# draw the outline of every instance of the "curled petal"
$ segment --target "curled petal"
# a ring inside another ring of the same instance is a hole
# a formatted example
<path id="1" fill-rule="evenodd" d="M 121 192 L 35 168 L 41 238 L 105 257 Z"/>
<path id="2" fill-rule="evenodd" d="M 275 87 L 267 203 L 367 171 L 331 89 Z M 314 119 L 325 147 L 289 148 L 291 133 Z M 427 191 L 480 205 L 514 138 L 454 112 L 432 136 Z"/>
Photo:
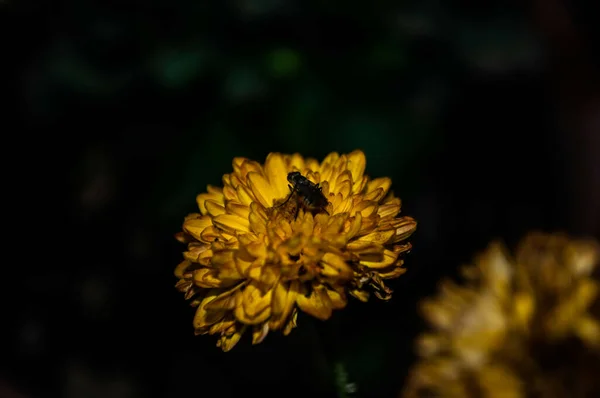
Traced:
<path id="1" fill-rule="evenodd" d="M 174 272 L 175 276 L 178 278 L 183 278 L 183 274 L 192 263 L 188 260 L 183 260 L 176 268 Z"/>
<path id="2" fill-rule="evenodd" d="M 253 345 L 260 344 L 266 337 L 267 336 L 270 329 L 268 323 L 263 323 L 265 324 L 254 326 L 253 328 L 252 339 L 252 343 Z"/>
<path id="3" fill-rule="evenodd" d="M 395 262 L 398 257 L 398 253 L 387 249 L 385 249 L 381 255 L 364 256 L 364 258 L 372 258 L 377 261 L 371 261 L 363 260 L 359 263 L 371 269 L 383 269 L 395 263 Z"/>
<path id="4" fill-rule="evenodd" d="M 254 282 L 247 285 L 237 297 L 237 300 L 234 313 L 237 320 L 244 324 L 251 325 L 257 325 L 267 320 L 271 313 L 272 290 L 263 293 Z"/>
<path id="5" fill-rule="evenodd" d="M 204 229 L 212 225 L 212 219 L 208 216 L 204 216 L 200 218 L 189 219 L 184 222 L 183 226 L 183 230 L 193 236 L 196 240 L 201 240 L 201 235 Z"/>
<path id="6" fill-rule="evenodd" d="M 207 215 L 208 211 L 205 205 L 207 200 L 211 200 L 215 203 L 220 204 L 222 207 L 224 204 L 224 200 L 225 198 L 223 192 L 209 186 L 209 193 L 202 193 L 196 196 L 196 200 L 199 208 L 202 215 Z"/>
<path id="7" fill-rule="evenodd" d="M 384 198 L 387 194 L 391 186 L 391 179 L 386 177 L 382 178 L 377 178 L 367 183 L 366 191 L 368 196 L 372 192 L 377 192 L 378 194 L 370 200 L 378 201 Z"/>
<path id="8" fill-rule="evenodd" d="M 271 329 L 276 330 L 282 328 L 286 323 L 293 309 L 298 294 L 299 282 L 296 280 L 287 285 L 282 283 L 278 283 L 273 292 L 272 309 L 272 316 L 269 324 Z"/>
<path id="9" fill-rule="evenodd" d="M 219 347 L 224 351 L 222 352 L 227 352 L 231 350 L 239 341 L 241 337 L 246 329 L 246 325 L 239 327 L 239 331 L 236 327 L 235 331 L 231 332 L 227 334 L 223 334 L 220 338 L 217 343 L 217 347 Z"/>
<path id="10" fill-rule="evenodd" d="M 205 288 L 214 288 L 221 287 L 222 281 L 218 277 L 218 272 L 214 269 L 204 268 L 193 271 L 193 278 L 194 282 L 198 287 Z"/>
<path id="11" fill-rule="evenodd" d="M 321 274 L 327 277 L 333 277 L 338 278 L 342 280 L 346 280 L 350 279 L 353 275 L 353 270 L 347 263 L 342 256 L 331 253 L 327 253 L 322 257 L 321 264 L 323 268 Z"/>
<path id="12" fill-rule="evenodd" d="M 321 285 L 313 285 L 308 296 L 305 294 L 299 294 L 296 299 L 296 302 L 301 310 L 321 320 L 326 320 L 331 317 L 334 306 L 325 286 Z"/>
<path id="13" fill-rule="evenodd" d="M 207 310 L 207 305 L 216 299 L 218 295 L 218 289 L 212 289 L 208 294 L 202 301 L 198 307 L 194 316 L 193 325 L 196 331 L 200 333 L 207 333 L 209 327 L 220 321 L 225 317 L 226 313 L 225 311 L 211 311 Z"/>

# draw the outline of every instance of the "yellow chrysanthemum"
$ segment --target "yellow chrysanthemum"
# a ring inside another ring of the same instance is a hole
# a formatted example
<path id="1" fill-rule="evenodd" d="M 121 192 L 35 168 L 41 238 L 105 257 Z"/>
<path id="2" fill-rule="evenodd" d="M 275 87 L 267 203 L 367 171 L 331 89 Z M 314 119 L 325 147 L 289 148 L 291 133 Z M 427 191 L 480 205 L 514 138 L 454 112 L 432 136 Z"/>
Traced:
<path id="1" fill-rule="evenodd" d="M 421 304 L 425 317 L 433 328 L 432 332 L 423 334 L 418 341 L 420 359 L 414 367 L 407 382 L 403 397 L 488 397 L 492 398 L 551 397 L 600 397 L 600 340 L 599 249 L 594 242 L 570 239 L 563 235 L 536 234 L 529 234 L 521 243 L 513 260 L 499 243 L 493 243 L 484 254 L 477 259 L 476 265 L 463 268 L 466 284 L 460 286 L 445 280 L 437 298 L 426 300 Z"/>
<path id="2" fill-rule="evenodd" d="M 298 309 L 322 320 L 329 319 L 333 310 L 345 307 L 348 293 L 365 302 L 369 297 L 370 288 L 379 299 L 390 299 L 391 291 L 382 280 L 398 277 L 405 272 L 401 255 L 411 248 L 410 243 L 402 243 L 416 229 L 416 222 L 410 217 L 397 217 L 402 203 L 390 191 L 391 179 L 385 178 L 371 179 L 364 174 L 366 159 L 360 150 L 347 155 L 329 154 L 322 163 L 298 155 L 268 154 L 264 165 L 244 158 L 233 159 L 233 173 L 223 175 L 223 188 L 210 187 L 196 198 L 201 213 L 188 215 L 177 238 L 188 245 L 183 262 L 175 269 L 175 275 L 180 279 L 176 286 L 197 308 L 193 324 L 197 334 L 215 334 L 221 336 L 217 344 L 225 351 L 231 350 L 248 327 L 252 327 L 254 344 L 261 342 L 270 330 L 281 330 L 287 335 L 295 325 Z M 323 211 L 313 211 L 303 206 L 303 200 L 287 200 L 291 194 L 286 175 L 297 170 L 314 184 L 318 184 L 329 203 Z"/>
<path id="3" fill-rule="evenodd" d="M 389 178 L 370 179 L 364 175 L 366 161 L 363 152 L 356 151 L 346 155 L 331 153 L 322 163 L 297 155 L 269 154 L 264 165 L 241 157 L 233 159 L 233 173 L 223 175 L 223 188 L 208 187 L 208 192 L 197 196 L 200 213 L 187 215 L 177 239 L 188 244 L 183 261 L 174 272 L 180 279 L 176 286 L 198 308 L 193 322 L 196 334 L 215 334 L 220 336 L 218 344 L 224 351 L 230 350 L 248 327 L 252 327 L 254 344 L 261 342 L 270 330 L 281 330 L 287 335 L 295 325 L 298 309 L 322 320 L 329 318 L 334 310 L 346 306 L 346 292 L 366 302 L 369 296 L 368 288 L 372 288 L 376 296 L 384 300 L 390 297 L 391 291 L 382 280 L 397 277 L 403 273 L 401 254 L 411 249 L 410 243 L 401 243 L 416 229 L 416 222 L 410 217 L 396 217 L 400 211 L 400 200 L 389 191 L 391 183 Z M 302 200 L 286 200 L 291 195 L 286 175 L 292 171 L 298 171 L 312 182 L 320 186 L 329 203 L 323 211 L 310 211 L 302 206 Z"/>

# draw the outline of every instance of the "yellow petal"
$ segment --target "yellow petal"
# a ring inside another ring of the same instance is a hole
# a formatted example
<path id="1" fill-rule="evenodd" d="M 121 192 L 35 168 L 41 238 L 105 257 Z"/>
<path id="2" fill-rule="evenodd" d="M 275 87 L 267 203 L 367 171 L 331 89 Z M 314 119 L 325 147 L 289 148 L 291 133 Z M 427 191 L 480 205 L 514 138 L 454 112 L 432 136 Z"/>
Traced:
<path id="1" fill-rule="evenodd" d="M 349 294 L 361 301 L 363 302 L 367 302 L 369 298 L 370 294 L 370 293 L 364 290 L 358 289 L 351 289 L 353 290 L 349 290 Z"/>
<path id="2" fill-rule="evenodd" d="M 240 185 L 235 188 L 231 185 L 225 185 L 223 191 L 225 199 L 226 202 L 233 201 L 238 199 L 238 195 L 237 190 L 243 185 Z"/>
<path id="3" fill-rule="evenodd" d="M 251 266 L 254 260 L 254 257 L 250 255 L 247 251 L 245 247 L 237 252 L 235 258 L 235 265 L 238 272 L 243 276 L 247 277 Z"/>
<path id="4" fill-rule="evenodd" d="M 333 200 L 330 199 L 332 203 L 333 209 L 333 214 L 339 214 L 343 213 L 348 212 L 352 209 L 353 203 L 351 197 L 344 198 L 341 193 L 338 193 L 333 199 Z"/>
<path id="5" fill-rule="evenodd" d="M 378 202 L 381 198 L 382 197 L 383 189 L 382 188 L 378 188 L 375 190 L 367 193 L 363 195 L 363 200 L 367 201 L 371 201 Z"/>
<path id="6" fill-rule="evenodd" d="M 250 224 L 248 220 L 233 214 L 223 214 L 213 218 L 213 222 L 215 226 L 224 230 L 230 232 L 234 234 L 237 232 L 250 232 Z"/>
<path id="7" fill-rule="evenodd" d="M 248 174 L 248 179 L 249 185 L 257 201 L 262 204 L 265 208 L 269 208 L 273 206 L 274 199 L 278 199 L 280 197 L 270 184 L 268 180 L 261 174 L 254 172 Z"/>
<path id="8" fill-rule="evenodd" d="M 397 201 L 393 201 L 379 206 L 378 209 L 377 213 L 382 219 L 391 217 L 395 217 L 400 211 L 401 207 L 399 198 Z"/>
<path id="9" fill-rule="evenodd" d="M 329 192 L 334 194 L 341 193 L 343 197 L 348 197 L 351 191 L 352 183 L 352 176 L 350 171 L 346 170 L 337 175 L 332 175 L 329 181 Z"/>
<path id="10" fill-rule="evenodd" d="M 259 285 L 264 288 L 271 289 L 279 279 L 280 274 L 279 270 L 271 266 L 265 266 L 263 260 L 259 266 L 251 266 L 248 273 L 248 277 L 254 281 L 261 284 Z"/>
<path id="11" fill-rule="evenodd" d="M 272 310 L 271 320 L 269 322 L 270 328 L 274 330 L 282 328 L 287 322 L 289 316 L 294 308 L 299 287 L 299 282 L 296 280 L 290 283 L 288 287 L 279 282 L 273 291 Z"/>
<path id="12" fill-rule="evenodd" d="M 233 202 L 231 202 L 227 204 L 225 208 L 229 214 L 234 214 L 242 218 L 247 219 L 249 218 L 250 211 L 249 206 Z"/>
<path id="13" fill-rule="evenodd" d="M 205 308 L 209 311 L 229 311 L 235 308 L 237 303 L 238 297 L 242 295 L 240 290 L 246 285 L 243 283 L 234 288 L 229 290 L 224 291 L 220 290 L 220 294 L 212 300 L 206 304 Z"/>
<path id="14" fill-rule="evenodd" d="M 225 213 L 225 208 L 222 204 L 218 204 L 216 201 L 212 200 L 209 199 L 204 202 L 205 207 L 208 214 L 213 217 L 220 215 Z"/>
<path id="15" fill-rule="evenodd" d="M 241 185 L 237 187 L 236 191 L 236 195 L 241 204 L 244 205 L 249 206 L 254 200 L 253 195 L 252 197 L 251 191 L 245 186 Z"/>
<path id="16" fill-rule="evenodd" d="M 360 265 L 361 264 L 372 269 L 382 269 L 394 264 L 394 263 L 398 257 L 398 254 L 390 250 L 385 249 L 383 252 L 383 255 L 380 261 L 360 261 Z"/>
<path id="17" fill-rule="evenodd" d="M 367 176 L 363 176 L 361 180 L 359 181 L 355 181 L 353 185 L 352 191 L 354 194 L 358 194 L 362 192 L 366 186 L 367 183 L 369 179 Z"/>
<path id="18" fill-rule="evenodd" d="M 195 329 L 201 333 L 207 332 L 209 327 L 214 324 L 222 320 L 225 315 L 225 311 L 207 311 L 206 306 L 212 302 L 217 297 L 218 289 L 214 289 L 209 291 L 208 295 L 203 299 L 201 303 L 198 307 L 195 314 L 193 321 L 193 325 Z"/>
<path id="19" fill-rule="evenodd" d="M 264 293 L 257 287 L 256 283 L 250 283 L 244 289 L 239 297 L 234 313 L 237 320 L 245 324 L 252 325 L 257 325 L 267 320 L 270 315 L 270 307 L 272 295 L 272 289 Z"/>
<path id="20" fill-rule="evenodd" d="M 366 166 L 366 158 L 363 152 L 359 150 L 356 150 L 347 155 L 348 161 L 348 169 L 352 174 L 352 176 L 354 183 L 358 182 L 362 180 L 364 171 Z"/>
<path id="21" fill-rule="evenodd" d="M 336 161 L 340 158 L 339 154 L 335 152 L 331 152 L 324 158 L 319 167 L 315 168 L 314 169 L 314 165 L 310 168 L 314 171 L 319 171 L 321 175 L 323 180 L 331 180 L 331 170 Z"/>
<path id="22" fill-rule="evenodd" d="M 213 334 L 218 334 L 225 333 L 229 330 L 233 328 L 235 329 L 236 324 L 237 322 L 232 316 L 228 315 L 226 315 L 224 319 L 218 323 L 211 326 L 209 329 L 208 333 L 212 335 Z"/>
<path id="23" fill-rule="evenodd" d="M 178 278 L 183 278 L 183 275 L 186 270 L 192 263 L 188 260 L 184 260 L 180 263 L 179 263 L 174 272 L 175 276 Z"/>
<path id="24" fill-rule="evenodd" d="M 274 198 L 280 198 L 282 199 L 288 196 L 289 192 L 287 177 L 288 172 L 282 155 L 278 153 L 270 153 L 267 157 L 265 162 L 264 171 L 267 178 L 274 193 Z"/>
<path id="25" fill-rule="evenodd" d="M 252 343 L 253 345 L 260 344 L 266 337 L 267 336 L 270 329 L 268 323 L 265 323 L 261 325 L 254 326 L 252 336 Z"/>
<path id="26" fill-rule="evenodd" d="M 406 216 L 398 219 L 394 226 L 395 232 L 394 236 L 390 242 L 398 242 L 406 239 L 416 231 L 417 226 L 417 222 L 411 217 Z"/>
<path id="27" fill-rule="evenodd" d="M 268 253 L 266 243 L 262 240 L 257 240 L 257 241 L 249 243 L 245 246 L 246 249 L 249 254 L 256 259 L 257 258 L 266 258 Z"/>
<path id="28" fill-rule="evenodd" d="M 213 225 L 210 226 L 204 229 L 201 234 L 201 241 L 204 242 L 214 242 L 220 238 L 221 238 L 222 234 L 222 230 L 221 230 Z"/>
<path id="29" fill-rule="evenodd" d="M 231 350 L 240 340 L 242 335 L 246 329 L 246 326 L 242 326 L 239 331 L 237 331 L 230 335 L 225 335 L 221 336 L 216 346 L 221 348 L 223 352 L 227 352 Z"/>
<path id="30" fill-rule="evenodd" d="M 293 312 L 292 310 L 292 315 L 290 316 L 288 321 L 284 327 L 283 331 L 283 335 L 285 336 L 289 335 L 293 328 L 297 327 L 297 318 L 298 312 L 296 308 L 294 308 Z"/>
<path id="31" fill-rule="evenodd" d="M 257 173 L 262 174 L 263 170 L 262 165 L 258 162 L 253 160 L 245 159 L 241 166 L 240 173 L 240 178 L 243 182 L 244 181 L 249 173 Z"/>
<path id="32" fill-rule="evenodd" d="M 363 218 L 367 218 L 374 214 L 376 214 L 377 208 L 378 206 L 376 202 L 372 201 L 362 201 L 357 204 L 356 204 L 352 210 L 353 213 L 358 212 L 360 212 Z"/>
<path id="33" fill-rule="evenodd" d="M 387 194 L 391 186 L 392 182 L 390 178 L 385 177 L 381 178 L 377 178 L 372 180 L 367 183 L 366 191 L 367 193 L 374 192 L 381 188 L 382 190 L 377 197 L 370 199 L 373 200 L 378 201 L 384 198 Z"/>
<path id="34" fill-rule="evenodd" d="M 244 274 L 240 271 L 237 262 L 237 258 L 232 261 L 219 265 L 218 270 L 218 277 L 222 282 L 222 286 L 229 286 L 233 285 L 237 283 L 244 278 Z"/>
<path id="35" fill-rule="evenodd" d="M 214 288 L 221 287 L 222 282 L 217 277 L 217 272 L 215 269 L 205 268 L 201 268 L 193 271 L 193 279 L 196 286 L 204 288 Z"/>
<path id="36" fill-rule="evenodd" d="M 301 310 L 321 320 L 326 320 L 331 317 L 333 306 L 333 304 L 324 286 L 314 284 L 308 297 L 304 294 L 297 295 L 296 302 Z"/>
<path id="37" fill-rule="evenodd" d="M 391 237 L 395 235 L 395 230 L 388 230 L 386 231 L 374 231 L 361 237 L 357 239 L 363 241 L 368 241 L 379 244 L 384 244 L 388 242 L 391 238 Z"/>
<path id="38" fill-rule="evenodd" d="M 201 264 L 208 265 L 213 254 L 212 250 L 210 250 L 210 246 L 206 244 L 198 244 L 196 245 L 190 244 L 187 251 L 183 253 L 184 258 L 192 262 Z"/>
<path id="39" fill-rule="evenodd" d="M 391 270 L 384 272 L 380 270 L 379 272 L 378 270 L 379 276 L 383 279 L 392 279 L 396 278 L 405 273 L 406 273 L 406 269 L 400 267 L 403 263 L 403 261 L 396 261 L 396 262 Z"/>
<path id="40" fill-rule="evenodd" d="M 304 171 L 305 165 L 304 158 L 300 155 L 301 154 L 295 153 L 293 154 L 287 158 L 289 170 L 293 169 L 302 172 Z"/>
<path id="41" fill-rule="evenodd" d="M 376 254 L 381 253 L 384 249 L 382 245 L 374 243 L 374 242 L 358 240 L 355 240 L 347 243 L 347 249 L 352 252 L 368 254 Z"/>
<path id="42" fill-rule="evenodd" d="M 345 307 L 347 303 L 347 302 L 346 298 L 344 294 L 332 289 L 326 289 L 327 293 L 331 301 L 333 309 L 341 309 Z"/>
<path id="43" fill-rule="evenodd" d="M 207 210 L 204 203 L 208 200 L 212 200 L 216 203 L 224 205 L 224 196 L 222 192 L 217 192 L 211 189 L 212 192 L 204 193 L 197 195 L 196 200 L 199 208 L 202 214 L 205 215 L 207 214 Z"/>
<path id="44" fill-rule="evenodd" d="M 333 277 L 345 280 L 352 278 L 353 274 L 353 270 L 347 263 L 342 256 L 337 255 L 333 253 L 327 253 L 323 255 L 321 262 L 322 269 L 321 274 L 326 277 Z"/>
<path id="45" fill-rule="evenodd" d="M 183 226 L 183 230 L 191 235 L 196 239 L 201 240 L 201 235 L 204 229 L 212 225 L 211 217 L 207 216 L 202 216 L 201 218 L 191 219 L 185 220 Z"/>

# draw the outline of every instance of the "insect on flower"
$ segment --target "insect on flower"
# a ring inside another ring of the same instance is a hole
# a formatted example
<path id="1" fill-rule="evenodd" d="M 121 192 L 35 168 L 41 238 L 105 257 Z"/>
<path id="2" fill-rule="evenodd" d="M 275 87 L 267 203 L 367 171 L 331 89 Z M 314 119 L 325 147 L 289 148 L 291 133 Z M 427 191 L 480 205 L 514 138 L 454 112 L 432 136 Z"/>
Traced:
<path id="1" fill-rule="evenodd" d="M 294 171 L 287 174 L 287 180 L 293 185 L 289 185 L 291 192 L 287 199 L 278 206 L 282 206 L 288 202 L 291 197 L 295 195 L 302 200 L 302 202 L 305 208 L 312 212 L 320 212 L 322 211 L 329 215 L 325 207 L 330 203 L 322 192 L 322 189 L 319 185 L 312 182 L 305 177 L 298 171 Z"/>

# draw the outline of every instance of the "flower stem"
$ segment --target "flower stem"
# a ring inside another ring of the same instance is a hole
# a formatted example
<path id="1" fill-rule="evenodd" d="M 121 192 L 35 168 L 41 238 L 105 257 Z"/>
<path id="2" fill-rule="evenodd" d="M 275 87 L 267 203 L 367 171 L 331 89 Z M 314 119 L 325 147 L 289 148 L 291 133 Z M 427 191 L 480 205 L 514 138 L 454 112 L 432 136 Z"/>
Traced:
<path id="1" fill-rule="evenodd" d="M 348 398 L 353 397 L 356 391 L 356 384 L 351 382 L 343 356 L 343 342 L 342 327 L 340 317 L 335 315 L 326 322 L 316 324 L 316 329 L 319 343 L 327 368 L 338 398 Z"/>

